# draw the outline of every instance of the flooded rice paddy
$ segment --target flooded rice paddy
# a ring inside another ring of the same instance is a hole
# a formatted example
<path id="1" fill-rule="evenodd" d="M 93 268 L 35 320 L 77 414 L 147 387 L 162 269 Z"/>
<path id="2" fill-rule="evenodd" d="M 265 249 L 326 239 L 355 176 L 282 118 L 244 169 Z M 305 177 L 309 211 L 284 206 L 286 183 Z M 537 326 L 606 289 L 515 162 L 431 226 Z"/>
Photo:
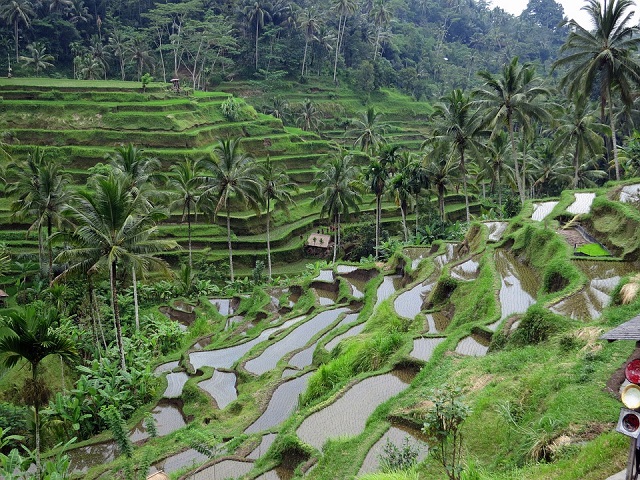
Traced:
<path id="1" fill-rule="evenodd" d="M 343 339 L 357 335 L 362 332 L 365 326 L 365 323 L 362 323 L 351 328 L 345 332 L 335 337 L 324 346 L 327 351 L 332 351 Z"/>
<path id="2" fill-rule="evenodd" d="M 333 283 L 335 279 L 333 270 L 321 270 L 318 276 L 313 279 L 313 281 L 319 281 L 324 282 Z"/>
<path id="3" fill-rule="evenodd" d="M 456 279 L 464 281 L 468 281 L 476 279 L 478 275 L 479 269 L 479 264 L 475 259 L 470 259 L 470 260 L 451 268 L 451 276 Z"/>
<path id="4" fill-rule="evenodd" d="M 508 225 L 508 222 L 486 222 L 485 224 L 489 230 L 488 239 L 489 242 L 498 242 L 501 240 L 504 233 Z"/>
<path id="5" fill-rule="evenodd" d="M 113 461 L 115 459 L 118 448 L 115 441 L 99 443 L 69 450 L 66 452 L 70 458 L 70 471 L 77 474 L 86 473 L 91 467 Z"/>
<path id="6" fill-rule="evenodd" d="M 259 375 L 275 368 L 276 364 L 287 354 L 306 345 L 309 339 L 336 321 L 340 314 L 348 312 L 347 308 L 342 307 L 322 312 L 313 317 L 309 320 L 296 328 L 282 339 L 266 348 L 259 356 L 246 362 L 245 369 L 250 372 Z"/>
<path id="7" fill-rule="evenodd" d="M 315 342 L 314 344 L 299 352 L 292 356 L 288 363 L 292 366 L 297 368 L 301 370 L 308 366 L 312 364 L 313 354 L 317 346 L 318 342 Z"/>
<path id="8" fill-rule="evenodd" d="M 298 428 L 296 432 L 301 440 L 320 450 L 329 438 L 358 435 L 363 431 L 368 418 L 378 406 L 404 390 L 408 387 L 407 378 L 402 378 L 392 373 L 366 378 L 349 388 L 343 395 L 330 405 L 306 418 Z"/>
<path id="9" fill-rule="evenodd" d="M 254 450 L 247 455 L 246 459 L 256 460 L 264 455 L 268 450 L 271 446 L 275 440 L 277 436 L 275 433 L 269 433 L 264 435 L 263 435 L 259 444 Z"/>
<path id="10" fill-rule="evenodd" d="M 359 268 L 356 266 L 342 265 L 338 265 L 336 268 L 337 273 L 342 274 L 347 274 L 355 272 Z"/>
<path id="11" fill-rule="evenodd" d="M 545 202 L 539 203 L 534 204 L 534 211 L 532 215 L 532 219 L 538 221 L 542 221 L 548 216 L 558 203 L 557 201 L 553 201 L 549 202 Z"/>
<path id="12" fill-rule="evenodd" d="M 574 264 L 587 276 L 587 284 L 577 292 L 550 307 L 553 312 L 575 319 L 584 320 L 590 320 L 598 318 L 610 300 L 610 295 L 622 277 L 636 271 L 633 264 L 626 262 L 592 261 L 579 260 L 574 260 Z"/>
<path id="13" fill-rule="evenodd" d="M 400 294 L 394 301 L 394 308 L 398 315 L 408 319 L 413 319 L 422 309 L 424 303 L 435 284 L 433 281 L 428 280 L 415 286 L 409 290 Z"/>
<path id="14" fill-rule="evenodd" d="M 383 281 L 379 287 L 378 287 L 376 295 L 377 297 L 375 306 L 377 307 L 381 302 L 387 299 L 393 295 L 397 291 L 402 288 L 402 277 L 398 275 L 392 275 L 388 276 L 384 276 Z"/>
<path id="15" fill-rule="evenodd" d="M 455 351 L 460 354 L 470 356 L 483 356 L 487 353 L 489 346 L 490 341 L 486 338 L 478 335 L 471 335 L 473 336 L 466 337 L 461 340 L 456 347 Z"/>
<path id="16" fill-rule="evenodd" d="M 388 442 L 401 449 L 405 443 L 418 452 L 417 461 L 421 461 L 425 459 L 428 453 L 428 448 L 426 442 L 426 437 L 417 429 L 408 427 L 404 426 L 391 426 L 373 446 L 369 451 L 357 475 L 362 475 L 368 473 L 373 473 L 379 471 L 381 467 L 379 458 L 385 453 L 385 447 Z"/>
<path id="17" fill-rule="evenodd" d="M 443 337 L 438 337 L 436 338 L 424 338 L 414 339 L 413 346 L 410 356 L 426 362 L 430 359 L 436 347 L 446 339 Z"/>
<path id="18" fill-rule="evenodd" d="M 156 426 L 157 436 L 165 436 L 185 426 L 186 422 L 182 412 L 177 406 L 162 399 L 152 410 L 151 413 Z M 130 432 L 130 438 L 132 442 L 136 442 L 144 440 L 150 437 L 142 421 Z"/>
<path id="19" fill-rule="evenodd" d="M 595 198 L 596 194 L 594 193 L 575 193 L 575 201 L 567 209 L 568 212 L 575 215 L 580 214 L 586 214 L 590 212 L 592 203 Z"/>
<path id="20" fill-rule="evenodd" d="M 620 202 L 627 203 L 637 202 L 640 198 L 640 184 L 636 184 L 623 187 L 620 193 L 619 200 Z"/>
<path id="21" fill-rule="evenodd" d="M 278 425 L 288 418 L 298 407 L 298 397 L 306 389 L 311 373 L 294 378 L 283 383 L 276 388 L 266 409 L 262 415 L 244 431 L 248 434 L 259 432 L 270 429 Z"/>
<path id="22" fill-rule="evenodd" d="M 249 472 L 253 467 L 253 462 L 244 462 L 236 460 L 223 460 L 189 476 L 190 480 L 216 480 L 235 479 L 241 477 Z"/>
<path id="23" fill-rule="evenodd" d="M 231 314 L 235 311 L 232 306 L 232 299 L 209 299 L 210 303 L 216 307 L 218 311 L 221 315 L 226 316 Z"/>
<path id="24" fill-rule="evenodd" d="M 450 322 L 449 317 L 445 313 L 441 312 L 433 312 L 426 315 L 425 319 L 426 323 L 426 331 L 431 334 L 439 333 L 445 331 Z"/>
<path id="25" fill-rule="evenodd" d="M 216 370 L 210 379 L 199 382 L 198 387 L 208 393 L 216 402 L 219 409 L 223 409 L 230 403 L 237 399 L 236 380 L 236 374 L 229 372 L 223 372 Z"/>
<path id="26" fill-rule="evenodd" d="M 169 457 L 162 461 L 155 464 L 153 467 L 157 471 L 161 470 L 168 474 L 170 474 L 181 469 L 188 467 L 194 467 L 207 461 L 209 457 L 193 449 L 190 449 Z"/>
<path id="27" fill-rule="evenodd" d="M 403 249 L 403 253 L 412 260 L 411 265 L 412 270 L 416 269 L 421 261 L 429 256 L 430 252 L 430 248 L 424 247 L 411 247 Z"/>
<path id="28" fill-rule="evenodd" d="M 163 395 L 164 398 L 177 398 L 181 396 L 184 386 L 190 377 L 184 372 L 176 372 L 174 373 L 168 373 L 166 377 L 167 381 L 167 387 Z"/>

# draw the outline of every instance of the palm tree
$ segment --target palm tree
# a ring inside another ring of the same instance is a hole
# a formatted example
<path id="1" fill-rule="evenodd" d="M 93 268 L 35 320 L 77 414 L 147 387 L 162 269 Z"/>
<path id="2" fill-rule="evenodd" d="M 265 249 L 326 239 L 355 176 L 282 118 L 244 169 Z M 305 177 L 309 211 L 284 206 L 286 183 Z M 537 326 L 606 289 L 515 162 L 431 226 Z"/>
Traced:
<path id="1" fill-rule="evenodd" d="M 337 67 L 339 54 L 343 41 L 344 34 L 346 27 L 346 21 L 348 16 L 356 11 L 357 7 L 357 4 L 355 0 L 333 0 L 332 10 L 338 13 L 338 29 L 336 41 L 334 67 L 333 80 L 335 84 L 337 77 Z"/>
<path id="2" fill-rule="evenodd" d="M 490 188 L 493 195 L 496 189 L 498 190 L 498 201 L 500 213 L 502 210 L 502 193 L 503 187 L 502 183 L 506 178 L 513 180 L 513 170 L 508 161 L 510 157 L 509 146 L 509 138 L 506 132 L 500 131 L 490 139 L 484 149 L 484 153 L 481 157 L 483 160 L 483 167 L 485 171 L 485 178 L 490 178 L 491 183 Z"/>
<path id="3" fill-rule="evenodd" d="M 251 23 L 255 23 L 255 70 L 258 71 L 258 58 L 259 60 L 258 52 L 259 28 L 264 26 L 265 18 L 271 21 L 271 15 L 258 0 L 251 5 L 245 7 L 245 14 L 250 24 Z"/>
<path id="4" fill-rule="evenodd" d="M 393 193 L 396 204 L 400 207 L 401 212 L 404 241 L 408 242 L 408 230 L 406 220 L 407 211 L 415 188 L 414 177 L 414 173 L 416 169 L 416 161 L 414 156 L 409 152 L 402 152 L 396 164 L 396 170 L 390 182 L 390 186 Z"/>
<path id="5" fill-rule="evenodd" d="M 375 0 L 374 9 L 369 13 L 373 21 L 377 31 L 374 49 L 374 62 L 378 56 L 378 51 L 381 41 L 383 29 L 390 23 L 392 14 L 386 3 L 386 0 Z"/>
<path id="6" fill-rule="evenodd" d="M 53 259 L 51 241 L 54 225 L 60 226 L 63 222 L 62 211 L 69 200 L 69 194 L 67 188 L 69 184 L 69 177 L 63 173 L 60 163 L 55 159 L 48 158 L 44 149 L 36 147 L 28 156 L 25 162 L 13 163 L 9 168 L 13 181 L 6 192 L 16 197 L 11 206 L 16 218 L 29 218 L 34 220 L 27 232 L 37 231 L 39 249 L 40 271 L 44 273 L 44 244 L 48 245 L 48 277 L 51 282 L 53 271 Z M 46 240 L 42 237 L 45 226 L 47 235 Z"/>
<path id="7" fill-rule="evenodd" d="M 307 8 L 304 12 L 304 17 L 300 24 L 300 27 L 304 34 L 305 40 L 305 44 L 302 65 L 301 76 L 304 77 L 307 63 L 307 56 L 309 43 L 317 39 L 317 35 L 320 31 L 321 21 L 315 14 L 315 10 L 312 8 Z"/>
<path id="8" fill-rule="evenodd" d="M 587 96 L 578 90 L 575 94 L 573 101 L 563 113 L 555 132 L 554 145 L 559 151 L 573 146 L 573 167 L 574 171 L 573 188 L 577 188 L 579 179 L 579 171 L 584 158 L 587 154 L 592 158 L 600 156 L 604 147 L 602 136 L 610 133 L 610 129 L 605 125 L 597 122 L 595 111 L 590 105 Z"/>
<path id="9" fill-rule="evenodd" d="M 616 179 L 620 180 L 620 167 L 618 157 L 615 120 L 612 94 L 614 90 L 620 97 L 624 105 L 628 106 L 633 103 L 633 84 L 640 83 L 640 60 L 632 54 L 640 45 L 640 30 L 637 25 L 633 25 L 633 11 L 627 11 L 635 5 L 634 0 L 604 0 L 604 6 L 597 0 L 587 0 L 587 4 L 582 9 L 587 12 L 592 23 L 592 30 L 587 30 L 573 20 L 568 21 L 570 33 L 560 52 L 567 55 L 554 63 L 554 67 L 568 65 L 569 69 L 561 80 L 561 86 L 568 86 L 570 97 L 578 90 L 589 96 L 595 86 L 599 89 L 602 110 L 601 117 L 604 122 L 604 107 L 608 106 L 611 142 L 616 173 Z"/>
<path id="10" fill-rule="evenodd" d="M 199 190 L 202 183 L 202 177 L 200 174 L 200 160 L 194 161 L 185 158 L 184 162 L 172 165 L 170 169 L 168 184 L 176 194 L 177 198 L 173 203 L 175 205 L 180 204 L 182 209 L 182 222 L 187 221 L 188 227 L 188 244 L 189 268 L 193 269 L 192 260 L 191 223 L 191 214 L 192 208 L 196 213 L 197 219 L 197 204 L 199 197 Z"/>
<path id="11" fill-rule="evenodd" d="M 329 158 L 322 164 L 312 183 L 316 191 L 316 195 L 312 201 L 313 205 L 321 204 L 320 217 L 326 215 L 332 221 L 335 233 L 333 255 L 333 262 L 335 263 L 340 242 L 340 231 L 341 217 L 347 215 L 352 211 L 357 211 L 361 198 L 357 182 L 358 171 L 351 156 L 341 151 Z"/>
<path id="12" fill-rule="evenodd" d="M 257 166 L 251 157 L 240 151 L 239 144 L 241 138 L 227 138 L 218 142 L 213 151 L 215 160 L 203 160 L 208 170 L 200 198 L 200 202 L 204 201 L 204 208 L 210 205 L 212 213 L 216 216 L 222 211 L 226 213 L 227 235 L 229 254 L 230 280 L 234 282 L 233 258 L 231 238 L 231 225 L 230 221 L 231 199 L 235 198 L 258 211 L 259 205 L 260 185 Z"/>
<path id="13" fill-rule="evenodd" d="M 45 383 L 39 379 L 39 366 L 43 359 L 51 355 L 59 355 L 63 360 L 72 361 L 78 358 L 76 346 L 70 337 L 58 328 L 60 317 L 53 307 L 40 312 L 32 305 L 21 311 L 9 311 L 1 320 L 3 335 L 0 339 L 0 356 L 2 364 L 5 368 L 11 368 L 22 360 L 26 360 L 31 368 L 31 379 L 25 381 L 24 391 L 26 403 L 34 406 L 35 422 L 36 478 L 40 479 L 42 475 L 40 456 L 40 419 L 39 412 L 40 406 L 48 403 L 49 391 Z"/>
<path id="14" fill-rule="evenodd" d="M 477 151 L 478 147 L 478 138 L 481 128 L 481 119 L 476 110 L 475 105 L 468 96 L 459 89 L 455 89 L 448 95 L 442 98 L 440 103 L 436 104 L 433 117 L 435 121 L 434 135 L 437 140 L 448 142 L 454 150 L 458 152 L 460 172 L 462 176 L 465 200 L 466 222 L 470 222 L 469 202 L 467 184 L 466 152 L 470 150 Z"/>
<path id="15" fill-rule="evenodd" d="M 111 34 L 108 40 L 108 44 L 109 48 L 113 54 L 118 60 L 119 65 L 120 69 L 121 78 L 124 82 L 125 78 L 125 58 L 127 53 L 129 49 L 128 42 L 125 38 L 123 32 L 119 30 L 114 30 Z"/>
<path id="16" fill-rule="evenodd" d="M 133 39 L 129 51 L 131 55 L 131 59 L 135 64 L 137 68 L 137 78 L 140 82 L 144 68 L 153 68 L 153 58 L 150 53 L 148 45 L 144 37 L 137 36 Z"/>
<path id="17" fill-rule="evenodd" d="M 376 261 L 379 257 L 380 233 L 381 209 L 381 200 L 385 190 L 386 183 L 389 177 L 389 171 L 386 165 L 378 158 L 372 158 L 365 172 L 365 179 L 368 183 L 371 191 L 376 197 L 376 222 L 375 243 Z"/>
<path id="18" fill-rule="evenodd" d="M 424 167 L 426 174 L 430 180 L 431 187 L 435 192 L 438 199 L 438 206 L 442 222 L 446 221 L 445 198 L 447 188 L 451 182 L 456 170 L 456 164 L 452 159 L 450 146 L 446 143 L 437 141 L 431 143 L 430 148 L 425 154 L 424 160 L 425 162 Z"/>
<path id="19" fill-rule="evenodd" d="M 371 106 L 363 113 L 361 118 L 352 122 L 354 127 L 348 134 L 358 136 L 354 142 L 354 146 L 358 145 L 363 152 L 368 153 L 375 152 L 379 146 L 386 142 L 383 136 L 389 125 L 380 122 L 379 119 L 380 114 Z"/>
<path id="20" fill-rule="evenodd" d="M 315 103 L 308 98 L 306 98 L 302 103 L 298 105 L 297 112 L 298 117 L 297 122 L 299 127 L 306 131 L 317 131 L 322 123 L 320 117 L 320 113 L 316 107 Z"/>
<path id="21" fill-rule="evenodd" d="M 114 172 L 106 177 L 95 177 L 92 191 L 81 191 L 65 210 L 76 227 L 69 240 L 73 247 L 60 253 L 57 258 L 62 262 L 71 264 L 63 276 L 78 272 L 94 273 L 108 271 L 114 323 L 122 370 L 126 370 L 126 365 L 118 300 L 117 281 L 118 267 L 127 262 L 132 268 L 143 272 L 153 268 L 168 269 L 167 263 L 153 255 L 177 247 L 175 241 L 152 239 L 157 230 L 156 223 L 166 217 L 165 213 L 157 209 L 142 205 L 143 198 L 132 194 L 129 179 Z"/>
<path id="22" fill-rule="evenodd" d="M 28 28 L 31 23 L 31 19 L 35 14 L 35 13 L 32 3 L 28 0 L 10 0 L 3 2 L 0 6 L 0 17 L 8 24 L 13 24 L 14 30 L 14 41 L 16 62 L 19 62 L 19 39 L 18 32 L 19 24 L 21 23 Z"/>
<path id="23" fill-rule="evenodd" d="M 516 182 L 521 202 L 525 202 L 525 181 L 523 177 L 524 165 L 521 171 L 516 152 L 516 143 L 514 133 L 514 124 L 518 121 L 523 131 L 529 129 L 532 120 L 551 121 L 551 116 L 546 106 L 539 100 L 551 94 L 549 90 L 541 85 L 536 76 L 534 67 L 529 64 L 519 64 L 518 57 L 514 57 L 511 62 L 503 66 L 501 76 L 495 76 L 486 70 L 478 73 L 485 82 L 483 87 L 474 91 L 477 105 L 483 110 L 486 125 L 492 127 L 495 133 L 504 126 L 507 127 L 510 138 L 515 171 Z"/>
<path id="24" fill-rule="evenodd" d="M 159 173 L 161 166 L 160 162 L 157 158 L 144 155 L 144 150 L 140 149 L 129 143 L 128 145 L 116 148 L 116 152 L 108 157 L 113 168 L 128 178 L 129 182 L 129 187 L 134 197 L 142 196 L 145 205 L 151 205 L 150 200 L 159 200 L 163 195 L 157 190 L 156 185 L 164 178 L 163 174 Z"/>
<path id="25" fill-rule="evenodd" d="M 289 192 L 298 189 L 297 184 L 291 182 L 288 175 L 285 170 L 276 168 L 271 162 L 268 156 L 267 159 L 261 170 L 262 183 L 261 187 L 262 195 L 266 204 L 266 236 L 269 280 L 272 280 L 272 269 L 271 254 L 270 235 L 271 205 L 273 201 L 274 206 L 281 207 L 286 213 L 288 205 L 294 202 Z"/>
<path id="26" fill-rule="evenodd" d="M 46 53 L 46 46 L 41 42 L 35 42 L 30 44 L 26 47 L 30 54 L 30 56 L 20 56 L 20 60 L 24 62 L 28 66 L 30 65 L 34 67 L 36 75 L 37 77 L 41 69 L 44 70 L 54 65 L 51 63 L 54 59 L 53 55 Z"/>

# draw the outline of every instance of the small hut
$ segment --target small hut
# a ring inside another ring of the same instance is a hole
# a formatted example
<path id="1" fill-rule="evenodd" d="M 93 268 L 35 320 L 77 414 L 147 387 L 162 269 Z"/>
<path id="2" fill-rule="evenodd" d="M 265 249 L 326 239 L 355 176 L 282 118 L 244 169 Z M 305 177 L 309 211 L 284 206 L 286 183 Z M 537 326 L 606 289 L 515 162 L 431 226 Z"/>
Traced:
<path id="1" fill-rule="evenodd" d="M 330 252 L 329 251 L 333 244 L 331 235 L 316 233 L 312 233 L 308 238 L 305 244 L 304 250 L 306 254 L 312 256 L 322 258 L 328 257 Z"/>
<path id="2" fill-rule="evenodd" d="M 157 472 L 148 476 L 147 479 L 148 480 L 169 480 L 169 477 L 162 471 L 158 471 L 160 472 Z"/>
<path id="3" fill-rule="evenodd" d="M 171 82 L 173 85 L 173 90 L 175 93 L 179 93 L 180 91 L 180 79 L 178 78 L 173 78 L 172 77 Z"/>
<path id="4" fill-rule="evenodd" d="M 6 307 L 6 303 L 9 296 L 5 291 L 0 289 L 0 307 Z"/>

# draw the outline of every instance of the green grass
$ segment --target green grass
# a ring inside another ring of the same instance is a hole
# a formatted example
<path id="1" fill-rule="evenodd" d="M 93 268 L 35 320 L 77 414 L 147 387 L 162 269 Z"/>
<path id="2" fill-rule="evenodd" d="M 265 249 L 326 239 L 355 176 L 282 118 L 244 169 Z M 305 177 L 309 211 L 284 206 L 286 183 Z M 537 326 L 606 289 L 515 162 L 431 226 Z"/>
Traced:
<path id="1" fill-rule="evenodd" d="M 601 257 L 610 256 L 609 252 L 605 249 L 598 243 L 591 243 L 589 244 L 582 245 L 576 249 L 576 253 L 585 255 L 591 257 Z"/>

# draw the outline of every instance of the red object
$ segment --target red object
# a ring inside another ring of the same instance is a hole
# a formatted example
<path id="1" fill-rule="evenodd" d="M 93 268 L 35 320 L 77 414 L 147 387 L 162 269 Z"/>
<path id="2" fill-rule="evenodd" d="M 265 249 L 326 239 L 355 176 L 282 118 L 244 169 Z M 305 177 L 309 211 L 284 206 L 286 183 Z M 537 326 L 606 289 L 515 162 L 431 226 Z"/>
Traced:
<path id="1" fill-rule="evenodd" d="M 640 418 L 636 415 L 632 414 L 628 414 L 623 417 L 622 421 L 622 425 L 625 430 L 632 433 L 636 431 L 640 428 Z"/>
<path id="2" fill-rule="evenodd" d="M 625 376 L 628 381 L 635 384 L 640 384 L 640 359 L 635 359 L 628 363 L 625 368 Z"/>

